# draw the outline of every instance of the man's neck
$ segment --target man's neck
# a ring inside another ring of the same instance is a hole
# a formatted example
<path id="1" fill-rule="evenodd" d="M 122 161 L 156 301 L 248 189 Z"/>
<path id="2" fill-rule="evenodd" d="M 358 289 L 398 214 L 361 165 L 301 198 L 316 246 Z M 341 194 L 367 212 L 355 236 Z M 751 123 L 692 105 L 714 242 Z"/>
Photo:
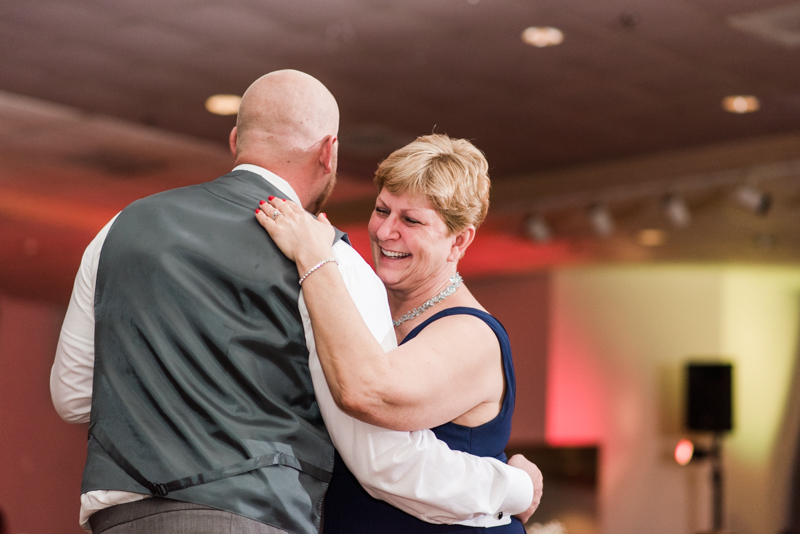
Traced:
<path id="1" fill-rule="evenodd" d="M 285 181 L 297 195 L 299 203 L 306 209 L 311 201 L 311 194 L 309 186 L 311 182 L 308 171 L 293 165 L 282 165 L 274 161 L 259 160 L 252 158 L 247 158 L 237 157 L 234 163 L 237 166 L 243 164 L 254 165 L 266 170 Z"/>

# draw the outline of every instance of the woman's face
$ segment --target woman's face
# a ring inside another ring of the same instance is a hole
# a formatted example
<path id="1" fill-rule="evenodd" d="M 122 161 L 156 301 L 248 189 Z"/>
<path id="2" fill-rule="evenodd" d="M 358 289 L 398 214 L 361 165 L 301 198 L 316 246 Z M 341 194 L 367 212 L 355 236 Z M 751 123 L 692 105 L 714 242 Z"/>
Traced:
<path id="1" fill-rule="evenodd" d="M 379 194 L 368 226 L 374 263 L 377 274 L 388 289 L 410 291 L 418 288 L 424 289 L 426 284 L 438 287 L 442 282 L 442 277 L 447 278 L 452 274 L 452 263 L 458 256 L 458 250 L 453 251 L 456 236 L 449 236 L 445 223 L 427 199 L 409 194 L 393 195 L 384 188 Z"/>

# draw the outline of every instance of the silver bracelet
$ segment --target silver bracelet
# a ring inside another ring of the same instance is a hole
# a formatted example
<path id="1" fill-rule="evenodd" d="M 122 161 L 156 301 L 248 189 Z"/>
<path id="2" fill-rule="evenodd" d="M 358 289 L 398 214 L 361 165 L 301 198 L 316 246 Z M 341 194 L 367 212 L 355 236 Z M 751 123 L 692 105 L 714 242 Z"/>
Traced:
<path id="1" fill-rule="evenodd" d="M 311 274 L 327 263 L 332 262 L 336 263 L 338 266 L 338 262 L 335 258 L 331 257 L 323 260 L 314 266 L 306 273 L 299 279 L 299 285 L 302 285 L 303 281 Z"/>

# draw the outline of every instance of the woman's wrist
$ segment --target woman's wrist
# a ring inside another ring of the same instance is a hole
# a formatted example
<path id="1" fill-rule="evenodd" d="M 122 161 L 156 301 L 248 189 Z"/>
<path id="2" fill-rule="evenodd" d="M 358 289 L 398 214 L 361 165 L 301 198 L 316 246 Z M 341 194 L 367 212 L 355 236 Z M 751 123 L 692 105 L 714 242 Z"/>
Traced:
<path id="1" fill-rule="evenodd" d="M 298 273 L 301 277 L 307 273 L 320 262 L 326 259 L 335 257 L 331 249 L 324 251 L 319 251 L 311 253 L 305 253 L 296 258 L 296 262 Z"/>
<path id="2" fill-rule="evenodd" d="M 299 283 L 302 287 L 303 282 L 311 275 L 324 266 L 329 263 L 333 263 L 338 265 L 336 258 L 332 256 L 323 260 L 322 260 L 309 269 L 309 270 L 300 276 Z"/>

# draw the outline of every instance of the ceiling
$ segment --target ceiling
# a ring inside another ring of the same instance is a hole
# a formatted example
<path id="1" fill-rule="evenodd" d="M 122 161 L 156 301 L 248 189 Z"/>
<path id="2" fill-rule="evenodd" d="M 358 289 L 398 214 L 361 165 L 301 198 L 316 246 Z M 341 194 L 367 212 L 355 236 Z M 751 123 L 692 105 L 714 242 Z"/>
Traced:
<path id="1" fill-rule="evenodd" d="M 341 185 L 329 211 L 363 244 L 363 220 L 373 194 L 369 180 L 378 160 L 417 135 L 435 131 L 473 140 L 487 155 L 494 186 L 493 211 L 466 269 L 482 275 L 588 261 L 698 261 L 797 262 L 800 258 L 800 189 L 798 179 L 800 116 L 800 4 L 783 0 L 430 0 L 116 0 L 21 0 L 0 5 L 0 292 L 64 301 L 84 245 L 111 215 L 139 196 L 217 176 L 230 166 L 225 143 L 234 118 L 210 115 L 202 105 L 212 93 L 241 93 L 260 74 L 280 68 L 297 68 L 320 78 L 337 97 L 341 111 Z M 639 228 L 663 225 L 656 203 L 662 193 L 678 189 L 694 213 L 691 227 L 673 234 L 661 249 L 642 249 L 631 238 Z M 752 182 L 774 195 L 774 209 L 761 219 L 731 206 L 734 186 Z M 618 225 L 614 237 L 598 241 L 586 221 L 585 207 L 600 200 L 609 204 Z M 561 46 L 539 49 L 522 43 L 521 32 L 530 25 L 559 27 L 566 36 Z M 523 236 L 524 217 L 535 211 L 546 216 L 556 235 L 548 245 L 535 245 Z M 761 111 L 743 115 L 723 112 L 720 100 L 730 94 L 754 94 L 761 100 Z M 785 165 L 777 175 L 769 165 Z"/>

